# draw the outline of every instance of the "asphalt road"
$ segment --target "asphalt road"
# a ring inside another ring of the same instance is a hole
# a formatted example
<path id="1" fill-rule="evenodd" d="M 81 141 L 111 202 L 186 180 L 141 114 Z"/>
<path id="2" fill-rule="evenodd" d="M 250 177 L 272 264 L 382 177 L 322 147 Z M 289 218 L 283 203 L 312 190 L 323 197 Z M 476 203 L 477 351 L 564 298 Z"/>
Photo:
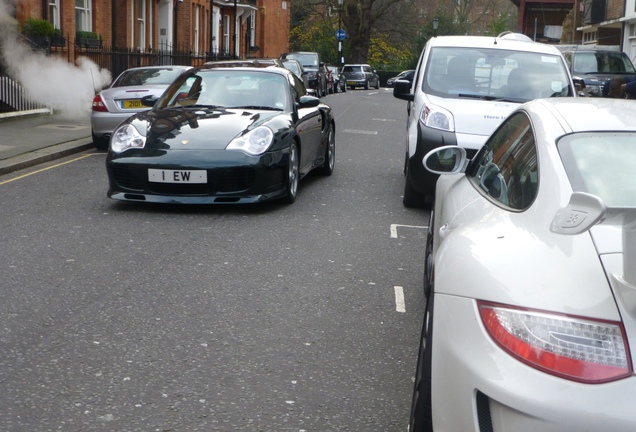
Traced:
<path id="1" fill-rule="evenodd" d="M 422 269 L 427 211 L 402 207 L 405 106 L 388 89 L 351 91 L 325 97 L 334 110 L 337 123 L 336 170 L 331 178 L 312 174 L 302 181 L 297 202 L 289 206 L 277 203 L 252 206 L 160 206 L 114 202 L 106 198 L 105 154 L 91 151 L 0 177 L 0 431 L 307 431 L 406 431 L 419 333 L 423 314 Z"/>

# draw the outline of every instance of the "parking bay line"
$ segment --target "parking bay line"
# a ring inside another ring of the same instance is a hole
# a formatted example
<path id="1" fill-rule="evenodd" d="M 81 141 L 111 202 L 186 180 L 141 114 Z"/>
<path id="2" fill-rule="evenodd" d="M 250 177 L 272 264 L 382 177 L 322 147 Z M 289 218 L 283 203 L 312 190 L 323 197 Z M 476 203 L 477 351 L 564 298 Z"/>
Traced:
<path id="1" fill-rule="evenodd" d="M 427 226 L 417 226 L 411 225 L 395 224 L 391 224 L 390 227 L 390 237 L 393 238 L 397 238 L 398 236 L 397 231 L 398 227 L 409 228 L 422 229 L 426 229 L 429 227 Z"/>
<path id="2" fill-rule="evenodd" d="M 405 313 L 406 312 L 405 307 L 405 303 L 403 287 L 401 286 L 394 286 L 395 301 L 396 307 L 396 311 L 401 313 Z"/>

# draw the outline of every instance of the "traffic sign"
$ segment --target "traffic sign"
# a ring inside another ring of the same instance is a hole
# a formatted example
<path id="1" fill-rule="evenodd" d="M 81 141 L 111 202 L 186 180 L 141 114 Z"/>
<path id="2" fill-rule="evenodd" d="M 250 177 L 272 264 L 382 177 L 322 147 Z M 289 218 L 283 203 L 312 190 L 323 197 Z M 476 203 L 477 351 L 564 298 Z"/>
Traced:
<path id="1" fill-rule="evenodd" d="M 346 38 L 346 34 L 344 30 L 342 29 L 338 29 L 340 30 L 337 30 L 335 35 L 337 40 L 340 41 L 344 40 Z"/>

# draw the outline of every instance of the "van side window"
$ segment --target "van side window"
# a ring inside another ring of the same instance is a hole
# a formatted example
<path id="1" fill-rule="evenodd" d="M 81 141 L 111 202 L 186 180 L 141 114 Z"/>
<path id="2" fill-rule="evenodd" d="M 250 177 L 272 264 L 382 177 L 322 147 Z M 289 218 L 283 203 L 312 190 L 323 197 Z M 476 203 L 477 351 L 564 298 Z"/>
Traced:
<path id="1" fill-rule="evenodd" d="M 479 152 L 472 163 L 468 176 L 473 185 L 492 199 L 505 206 L 515 210 L 525 210 L 531 205 L 536 196 L 538 188 L 538 170 L 537 155 L 534 136 L 531 123 L 525 114 L 520 112 L 510 117 L 497 129 Z"/>

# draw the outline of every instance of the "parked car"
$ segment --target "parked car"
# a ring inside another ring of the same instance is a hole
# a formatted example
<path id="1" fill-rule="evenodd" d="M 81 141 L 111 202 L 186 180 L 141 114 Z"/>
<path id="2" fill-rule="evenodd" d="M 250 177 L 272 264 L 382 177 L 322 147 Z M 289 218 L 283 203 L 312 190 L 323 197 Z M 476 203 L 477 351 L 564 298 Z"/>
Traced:
<path id="1" fill-rule="evenodd" d="M 285 68 L 273 67 L 226 67 L 210 64 L 189 71 L 178 78 L 157 101 L 143 100 L 154 108 L 125 120 L 114 132 L 106 162 L 109 184 L 108 196 L 116 200 L 184 204 L 222 204 L 249 203 L 278 199 L 291 203 L 296 199 L 300 179 L 314 169 L 331 176 L 335 163 L 335 124 L 330 108 L 315 97 L 307 95 L 304 86 L 297 76 Z"/>
<path id="2" fill-rule="evenodd" d="M 620 76 L 631 82 L 636 76 L 636 70 L 629 57 L 617 46 L 563 45 L 557 47 L 562 53 L 570 69 L 574 82 L 580 86 L 580 95 L 591 97 L 602 97 L 608 95 L 603 93 L 604 84 L 612 78 Z"/>
<path id="3" fill-rule="evenodd" d="M 474 155 L 493 131 L 519 104 L 536 98 L 574 96 L 575 90 L 565 62 L 560 52 L 553 46 L 533 42 L 525 35 L 508 33 L 497 37 L 473 36 L 442 36 L 429 39 L 420 57 L 413 84 L 399 80 L 395 83 L 394 96 L 407 101 L 407 124 L 405 138 L 405 161 L 404 165 L 405 181 L 403 204 L 408 207 L 418 207 L 431 202 L 434 195 L 437 176 L 425 170 L 421 164 L 422 157 L 431 149 L 447 144 L 456 144 L 466 148 L 470 156 Z"/>
<path id="4" fill-rule="evenodd" d="M 341 74 L 336 66 L 327 66 L 328 70 L 333 77 L 334 85 L 334 92 L 338 93 L 341 92 L 346 92 L 346 78 Z"/>
<path id="5" fill-rule="evenodd" d="M 308 72 L 304 68 L 297 60 L 289 59 L 283 59 L 285 60 L 280 60 L 283 66 L 291 71 L 298 76 L 305 86 L 309 94 L 316 95 L 315 90 L 310 88 L 308 77 Z"/>
<path id="6" fill-rule="evenodd" d="M 116 127 L 123 121 L 135 113 L 150 109 L 141 102 L 141 98 L 146 96 L 159 97 L 169 85 L 182 73 L 192 67 L 189 66 L 149 66 L 128 69 L 120 74 L 111 84 L 108 88 L 100 91 L 94 98 L 92 102 L 91 125 L 93 143 L 99 151 L 107 149 L 109 140 Z"/>
<path id="7" fill-rule="evenodd" d="M 205 65 L 213 65 L 216 67 L 230 66 L 231 67 L 268 67 L 266 66 L 275 67 L 285 67 L 283 62 L 279 59 L 273 58 L 249 58 L 247 59 L 240 59 L 230 60 L 214 61 L 206 62 Z"/>
<path id="8" fill-rule="evenodd" d="M 380 78 L 376 71 L 372 69 L 370 65 L 366 64 L 345 64 L 342 69 L 342 74 L 344 75 L 348 88 L 354 89 L 358 87 L 362 87 L 365 89 L 372 87 L 376 89 L 380 89 Z"/>
<path id="9" fill-rule="evenodd" d="M 634 179 L 636 120 L 633 114 L 633 101 L 593 98 L 557 98 L 532 101 L 518 108 L 498 128 L 471 161 L 461 146 L 447 146 L 430 151 L 423 160 L 426 168 L 440 175 L 425 248 L 424 291 L 427 298 L 412 404 L 409 431 L 507 431 L 526 432 L 599 431 L 632 432 L 636 423 L 636 379 L 633 362 L 636 357 L 636 272 L 633 267 L 636 260 L 636 190 Z"/>
<path id="10" fill-rule="evenodd" d="M 397 76 L 389 78 L 387 81 L 387 86 L 389 87 L 393 87 L 396 80 L 400 79 L 402 80 L 406 80 L 412 83 L 415 72 L 415 70 L 406 70 L 401 72 L 400 72 Z"/>
<path id="11" fill-rule="evenodd" d="M 284 53 L 279 57 L 282 59 L 293 59 L 298 61 L 308 73 L 309 88 L 313 89 L 318 97 L 322 97 L 326 95 L 328 91 L 327 86 L 327 77 L 325 64 L 322 59 L 320 54 L 316 52 L 290 52 L 288 53 Z"/>

